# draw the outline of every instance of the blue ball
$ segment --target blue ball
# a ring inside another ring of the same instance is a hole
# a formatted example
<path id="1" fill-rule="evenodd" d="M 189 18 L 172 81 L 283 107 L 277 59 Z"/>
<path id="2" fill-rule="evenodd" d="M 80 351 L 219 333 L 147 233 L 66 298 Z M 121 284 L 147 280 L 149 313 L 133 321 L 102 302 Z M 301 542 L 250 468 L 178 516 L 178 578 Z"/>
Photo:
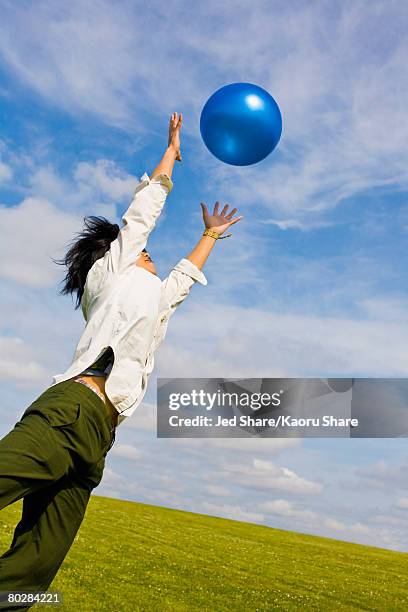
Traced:
<path id="1" fill-rule="evenodd" d="M 255 164 L 269 155 L 276 146 L 281 136 L 282 128 L 282 118 L 278 105 L 270 94 L 259 86 L 249 83 L 233 83 L 217 90 L 207 101 L 202 110 L 200 121 L 200 130 L 204 143 L 212 154 L 220 160 L 228 164 L 240 166 Z"/>

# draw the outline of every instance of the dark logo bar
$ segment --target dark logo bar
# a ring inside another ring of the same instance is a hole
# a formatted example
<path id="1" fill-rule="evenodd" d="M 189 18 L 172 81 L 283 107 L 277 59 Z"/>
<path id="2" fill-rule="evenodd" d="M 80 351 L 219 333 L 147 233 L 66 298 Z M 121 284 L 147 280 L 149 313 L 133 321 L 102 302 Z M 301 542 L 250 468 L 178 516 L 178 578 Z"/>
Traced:
<path id="1" fill-rule="evenodd" d="M 254 379 L 157 378 L 157 437 L 201 438 L 206 437 L 302 437 L 391 438 L 408 436 L 408 379 L 362 378 L 262 378 Z"/>

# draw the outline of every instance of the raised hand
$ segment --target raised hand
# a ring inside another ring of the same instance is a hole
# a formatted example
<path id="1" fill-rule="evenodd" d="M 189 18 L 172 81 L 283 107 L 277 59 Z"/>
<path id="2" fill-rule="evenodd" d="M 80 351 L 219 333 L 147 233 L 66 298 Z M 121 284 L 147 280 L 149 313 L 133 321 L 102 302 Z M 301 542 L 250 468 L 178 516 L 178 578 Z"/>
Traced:
<path id="1" fill-rule="evenodd" d="M 182 113 L 178 116 L 178 112 L 173 112 L 170 119 L 169 126 L 168 146 L 174 149 L 176 153 L 176 160 L 181 162 L 182 160 L 180 149 L 180 132 L 182 124 Z"/>
<path id="2" fill-rule="evenodd" d="M 243 217 L 242 215 L 234 218 L 234 214 L 237 212 L 237 208 L 234 208 L 227 214 L 229 206 L 227 203 L 219 213 L 219 202 L 216 201 L 212 215 L 210 214 L 205 204 L 201 203 L 203 218 L 206 228 L 211 229 L 219 234 L 221 234 L 232 225 L 240 221 Z"/>

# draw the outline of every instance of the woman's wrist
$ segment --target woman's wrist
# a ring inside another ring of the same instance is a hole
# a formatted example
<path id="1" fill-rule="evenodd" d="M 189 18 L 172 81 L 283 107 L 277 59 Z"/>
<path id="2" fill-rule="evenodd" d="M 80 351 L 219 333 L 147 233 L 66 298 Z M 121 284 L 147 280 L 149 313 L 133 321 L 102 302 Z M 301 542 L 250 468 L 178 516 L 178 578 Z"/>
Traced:
<path id="1" fill-rule="evenodd" d="M 186 257 L 201 270 L 205 263 L 215 244 L 216 240 L 208 236 L 201 235 L 199 240 L 191 253 Z"/>
<path id="2" fill-rule="evenodd" d="M 181 161 L 181 156 L 180 149 L 171 144 L 170 143 L 166 150 L 166 154 L 170 156 L 173 161 Z"/>
<path id="3" fill-rule="evenodd" d="M 203 231 L 203 236 L 207 236 L 213 239 L 214 240 L 216 240 L 220 234 L 220 233 L 215 230 L 214 229 L 209 227 L 205 227 Z"/>
<path id="4" fill-rule="evenodd" d="M 180 152 L 174 145 L 170 144 L 169 144 L 166 150 L 166 154 L 167 154 L 175 160 L 178 156 Z"/>
<path id="5" fill-rule="evenodd" d="M 203 232 L 203 236 L 207 236 L 214 240 L 214 242 L 219 239 L 227 238 L 233 235 L 230 233 L 223 236 L 221 235 L 226 231 L 225 229 L 221 229 L 214 227 L 205 227 L 205 228 Z"/>

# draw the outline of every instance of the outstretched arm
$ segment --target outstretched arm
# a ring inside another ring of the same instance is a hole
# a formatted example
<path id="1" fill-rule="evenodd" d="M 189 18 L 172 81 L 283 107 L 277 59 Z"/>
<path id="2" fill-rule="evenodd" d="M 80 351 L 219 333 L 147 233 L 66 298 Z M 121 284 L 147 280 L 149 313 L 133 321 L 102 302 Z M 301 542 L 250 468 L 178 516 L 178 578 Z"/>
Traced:
<path id="1" fill-rule="evenodd" d="M 124 224 L 115 240 L 111 243 L 109 251 L 104 256 L 102 265 L 112 272 L 119 273 L 135 263 L 141 252 L 146 246 L 148 238 L 156 223 L 167 197 L 173 186 L 171 178 L 175 160 L 181 160 L 180 147 L 180 131 L 182 123 L 182 114 L 173 113 L 169 121 L 168 145 L 162 158 L 150 177 L 145 173 L 136 189 L 130 206 L 122 217 Z"/>
<path id="2" fill-rule="evenodd" d="M 180 147 L 180 132 L 182 125 L 182 112 L 179 117 L 177 112 L 174 112 L 171 116 L 169 125 L 168 146 L 161 160 L 153 172 L 150 178 L 152 179 L 161 174 L 166 174 L 170 179 L 171 177 L 175 161 L 182 161 Z"/>
<path id="3" fill-rule="evenodd" d="M 155 334 L 153 346 L 154 350 L 159 346 L 165 335 L 169 319 L 176 309 L 186 298 L 193 284 L 198 281 L 203 285 L 207 285 L 207 279 L 201 270 L 211 251 L 217 239 L 209 236 L 202 236 L 187 258 L 182 258 L 170 273 L 168 277 L 162 281 L 162 293 L 159 308 L 159 318 Z M 211 216 L 205 205 L 201 203 L 203 214 L 203 218 L 206 229 L 210 229 L 218 235 L 223 234 L 229 227 L 243 218 L 242 216 L 234 217 L 236 207 L 227 215 L 228 205 L 225 205 L 220 214 L 218 201 Z"/>
<path id="4" fill-rule="evenodd" d="M 242 219 L 243 215 L 233 218 L 238 208 L 231 209 L 233 210 L 227 214 L 229 205 L 227 203 L 219 214 L 219 202 L 216 202 L 213 213 L 211 216 L 205 204 L 201 203 L 204 221 L 206 229 L 210 229 L 214 232 L 219 235 L 223 234 L 229 227 Z M 216 242 L 216 238 L 207 235 L 203 235 L 198 242 L 191 253 L 187 257 L 187 259 L 196 265 L 201 270 L 204 265 Z"/>

